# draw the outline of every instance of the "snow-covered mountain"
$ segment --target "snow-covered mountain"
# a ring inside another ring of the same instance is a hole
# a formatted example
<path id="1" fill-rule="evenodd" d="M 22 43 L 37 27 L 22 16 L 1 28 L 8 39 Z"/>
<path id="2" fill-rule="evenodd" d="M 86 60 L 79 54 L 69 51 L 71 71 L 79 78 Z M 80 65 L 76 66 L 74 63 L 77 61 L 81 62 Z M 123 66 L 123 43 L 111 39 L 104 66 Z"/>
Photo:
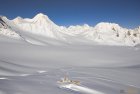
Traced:
<path id="1" fill-rule="evenodd" d="M 107 23 L 104 22 L 100 23 L 95 26 L 93 31 L 89 33 L 88 31 L 87 38 L 90 39 L 91 39 L 98 42 L 102 44 L 102 43 L 112 45 L 130 45 L 128 46 L 139 44 L 140 42 L 140 38 L 138 30 L 134 30 L 123 28 L 117 24 L 113 23 Z"/>
<path id="2" fill-rule="evenodd" d="M 0 36 L 7 36 L 11 38 L 20 39 L 20 37 L 17 33 L 12 30 L 11 31 L 11 27 L 9 27 L 3 19 L 6 18 L 1 16 L 0 19 Z"/>
<path id="3" fill-rule="evenodd" d="M 107 45 L 117 45 L 132 46 L 136 45 L 140 43 L 140 27 L 137 28 L 133 30 L 129 29 L 123 28 L 117 24 L 113 23 L 102 22 L 93 27 L 86 24 L 82 26 L 78 25 L 76 26 L 71 26 L 67 27 L 63 26 L 58 26 L 45 15 L 41 13 L 40 13 L 35 16 L 35 17 L 31 19 L 18 17 L 12 20 L 9 20 L 5 17 L 0 17 L 0 35 L 9 36 L 7 37 L 16 38 L 18 39 L 21 38 L 31 43 L 36 44 L 40 43 L 41 44 L 45 44 L 49 42 L 50 44 L 49 39 L 50 39 L 62 41 L 68 43 L 79 42 L 83 43 L 83 41 L 89 41 L 88 43 L 92 44 L 97 43 Z M 49 38 L 48 40 L 44 38 Z M 43 38 L 39 38 L 39 37 L 43 37 Z"/>
<path id="4" fill-rule="evenodd" d="M 21 29 L 25 31 L 29 31 L 29 32 L 37 34 L 44 35 L 45 32 L 45 36 L 51 37 L 52 38 L 56 38 L 56 34 L 58 33 L 57 31 L 59 30 L 59 26 L 58 26 L 51 21 L 47 16 L 40 13 L 41 14 L 37 14 L 33 19 L 24 19 L 20 17 L 18 17 L 13 20 L 12 21 Z"/>

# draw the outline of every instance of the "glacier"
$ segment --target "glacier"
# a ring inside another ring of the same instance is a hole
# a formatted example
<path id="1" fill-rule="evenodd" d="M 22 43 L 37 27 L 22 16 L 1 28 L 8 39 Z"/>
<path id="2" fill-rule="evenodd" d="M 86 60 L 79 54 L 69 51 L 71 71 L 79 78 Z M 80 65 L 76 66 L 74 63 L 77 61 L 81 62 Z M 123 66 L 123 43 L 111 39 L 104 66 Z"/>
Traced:
<path id="1" fill-rule="evenodd" d="M 2 15 L 0 18 L 0 94 L 58 94 L 140 94 L 140 74 L 140 44 L 140 27 L 134 29 L 130 29 L 124 28 L 114 23 L 110 23 L 102 22 L 94 26 L 90 26 L 86 24 L 81 26 L 82 25 L 71 26 L 67 27 L 63 26 L 59 26 L 50 20 L 49 17 L 39 12 L 35 17 L 31 19 L 18 17 L 12 20 L 10 20 Z M 56 83 L 60 78 L 65 76 L 66 74 L 71 79 L 80 81 L 82 83 L 79 85 L 70 84 L 66 85 L 60 85 Z"/>

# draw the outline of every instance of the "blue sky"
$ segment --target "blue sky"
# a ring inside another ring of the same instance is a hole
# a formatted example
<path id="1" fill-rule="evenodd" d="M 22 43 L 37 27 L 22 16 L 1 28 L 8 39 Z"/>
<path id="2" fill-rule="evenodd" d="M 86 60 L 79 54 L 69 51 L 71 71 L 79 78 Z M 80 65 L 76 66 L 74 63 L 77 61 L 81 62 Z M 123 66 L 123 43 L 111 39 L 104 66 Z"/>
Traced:
<path id="1" fill-rule="evenodd" d="M 112 22 L 117 23 L 124 27 L 129 28 L 134 28 L 140 26 L 140 0 L 0 0 L 0 15 L 4 15 L 11 19 L 15 18 L 15 17 L 19 16 L 27 18 L 31 18 L 37 14 L 38 13 L 43 13 L 49 16 L 49 18 L 57 24 L 60 25 L 64 25 L 66 26 L 80 24 L 80 25 L 84 24 L 88 24 L 92 26 L 93 26 L 100 22 Z"/>

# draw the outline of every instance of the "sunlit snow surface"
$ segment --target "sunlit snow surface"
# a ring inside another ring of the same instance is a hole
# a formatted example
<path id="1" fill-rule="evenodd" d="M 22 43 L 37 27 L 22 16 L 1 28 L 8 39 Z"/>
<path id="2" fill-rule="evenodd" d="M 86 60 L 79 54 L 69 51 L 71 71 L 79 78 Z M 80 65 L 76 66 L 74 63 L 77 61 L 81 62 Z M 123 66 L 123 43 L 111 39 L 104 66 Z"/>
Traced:
<path id="1" fill-rule="evenodd" d="M 70 45 L 52 45 L 42 46 L 29 44 L 23 41 L 19 40 L 9 39 L 6 37 L 0 37 L 0 90 L 0 94 L 140 94 L 140 51 L 139 46 L 135 47 L 121 47 L 111 46 L 79 45 L 72 44 Z M 68 75 L 70 79 L 81 81 L 81 85 L 76 85 L 72 84 L 62 85 L 57 83 L 64 75 Z"/>
<path id="2" fill-rule="evenodd" d="M 0 94 L 140 94 L 140 45 L 136 45 L 140 43 L 140 27 L 134 30 L 130 30 L 123 28 L 117 24 L 111 23 L 100 23 L 93 27 L 87 25 L 81 26 L 71 26 L 67 28 L 62 26 L 59 26 L 52 22 L 47 16 L 42 14 L 38 14 L 32 19 L 23 19 L 19 17 L 13 20 L 9 20 L 5 17 L 1 17 L 0 32 Z M 80 85 L 72 84 L 73 83 L 66 84 L 62 84 L 58 83 L 63 76 L 67 75 L 70 80 L 76 81 L 80 81 L 82 83 Z"/>

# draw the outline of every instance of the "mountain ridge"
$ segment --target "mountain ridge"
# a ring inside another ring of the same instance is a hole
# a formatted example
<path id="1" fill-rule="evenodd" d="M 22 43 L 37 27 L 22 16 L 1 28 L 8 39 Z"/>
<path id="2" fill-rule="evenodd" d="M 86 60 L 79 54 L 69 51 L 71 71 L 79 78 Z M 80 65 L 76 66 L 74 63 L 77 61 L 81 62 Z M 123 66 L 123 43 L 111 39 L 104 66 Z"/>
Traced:
<path id="1" fill-rule="evenodd" d="M 41 13 L 40 13 L 31 19 L 18 17 L 12 20 L 7 19 L 5 16 L 1 16 L 0 19 L 0 28 L 1 32 L 0 35 L 8 36 L 13 37 L 13 35 L 16 35 L 16 37 L 22 36 L 22 33 L 24 32 L 33 34 L 42 36 L 53 39 L 60 40 L 70 43 L 77 42 L 82 42 L 86 40 L 93 41 L 93 43 L 96 42 L 100 44 L 109 45 L 118 45 L 129 46 L 133 46 L 139 44 L 140 44 L 140 25 L 139 27 L 134 29 L 130 29 L 124 28 L 119 25 L 115 23 L 101 22 L 94 26 L 89 26 L 88 24 L 72 26 L 67 27 L 63 26 L 59 26 L 54 23 L 54 22 L 50 20 L 48 16 Z M 9 28 L 13 28 L 14 27 L 20 29 L 15 32 L 11 29 Z M 14 34 L 8 34 L 2 32 L 14 32 Z M 12 26 L 10 25 L 15 24 Z M 23 32 L 21 32 L 22 30 Z M 92 45 L 92 42 L 91 43 Z"/>

